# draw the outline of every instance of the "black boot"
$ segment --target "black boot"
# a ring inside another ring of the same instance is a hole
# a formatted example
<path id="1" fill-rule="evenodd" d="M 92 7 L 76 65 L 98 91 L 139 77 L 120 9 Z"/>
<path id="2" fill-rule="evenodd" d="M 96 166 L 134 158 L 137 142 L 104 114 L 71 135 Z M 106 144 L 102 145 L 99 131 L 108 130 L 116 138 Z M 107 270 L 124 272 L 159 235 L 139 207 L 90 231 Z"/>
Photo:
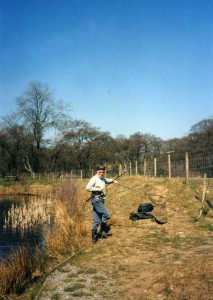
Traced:
<path id="1" fill-rule="evenodd" d="M 99 231 L 99 233 L 102 238 L 106 238 L 110 235 L 109 232 L 111 228 L 110 226 L 105 223 L 101 223 L 100 233 Z"/>
<path id="2" fill-rule="evenodd" d="M 98 240 L 99 237 L 97 233 L 97 229 L 93 229 L 92 232 L 92 243 L 95 244 Z"/>

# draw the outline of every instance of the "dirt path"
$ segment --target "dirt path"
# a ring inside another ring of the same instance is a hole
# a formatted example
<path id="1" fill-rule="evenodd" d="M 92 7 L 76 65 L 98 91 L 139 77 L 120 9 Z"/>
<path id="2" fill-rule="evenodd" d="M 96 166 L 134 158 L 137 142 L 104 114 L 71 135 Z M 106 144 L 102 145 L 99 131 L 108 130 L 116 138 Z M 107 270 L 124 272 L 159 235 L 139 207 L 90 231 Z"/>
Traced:
<path id="1" fill-rule="evenodd" d="M 198 223 L 192 222 L 191 217 L 192 213 L 199 208 L 199 204 L 193 203 L 194 199 L 189 200 L 187 205 L 183 205 L 181 209 L 177 208 L 176 201 L 170 190 L 169 199 L 164 207 L 155 207 L 154 213 L 160 218 L 165 218 L 169 221 L 165 225 L 160 225 L 150 220 L 130 221 L 128 215 L 135 203 L 122 205 L 121 201 L 115 203 L 109 194 L 109 206 L 113 213 L 114 224 L 112 228 L 112 236 L 98 241 L 95 245 L 91 245 L 89 228 L 91 219 L 88 223 L 88 242 L 90 246 L 80 254 L 75 257 L 71 263 L 56 271 L 50 276 L 39 300 L 92 299 L 112 299 L 116 300 L 125 299 L 148 300 L 165 299 L 210 300 L 213 292 L 212 288 L 213 268 L 212 252 L 213 246 L 212 231 L 201 230 Z M 91 214 L 91 208 L 88 209 Z M 120 197 L 122 198 L 122 191 Z"/>

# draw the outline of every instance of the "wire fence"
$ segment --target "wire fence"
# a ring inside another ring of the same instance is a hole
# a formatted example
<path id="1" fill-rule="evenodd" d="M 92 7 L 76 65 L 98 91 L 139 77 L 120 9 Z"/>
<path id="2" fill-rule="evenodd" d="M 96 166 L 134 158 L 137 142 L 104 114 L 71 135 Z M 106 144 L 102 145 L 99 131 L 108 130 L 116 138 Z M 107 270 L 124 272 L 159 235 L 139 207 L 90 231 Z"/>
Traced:
<path id="1" fill-rule="evenodd" d="M 166 154 L 160 155 L 157 157 L 146 157 L 143 161 L 139 162 L 135 161 L 130 163 L 126 165 L 129 175 L 141 175 L 149 177 L 157 177 L 180 178 L 200 178 L 204 176 L 205 173 L 208 178 L 213 177 L 213 148 L 211 151 L 209 150 L 189 153 L 189 152 L 180 153 L 168 152 Z"/>
<path id="2" fill-rule="evenodd" d="M 106 176 L 113 176 L 118 173 L 120 174 L 125 171 L 124 175 L 130 176 L 135 175 L 150 177 L 156 177 L 179 178 L 186 178 L 186 180 L 190 178 L 201 178 L 205 175 L 210 178 L 213 177 L 213 149 L 207 149 L 202 151 L 190 152 L 184 152 L 180 153 L 170 152 L 154 157 L 147 157 L 141 161 L 129 161 L 128 163 L 120 164 L 115 166 L 109 165 L 105 166 L 107 167 Z M 70 177 L 75 178 L 87 178 L 91 177 L 96 173 L 95 169 L 87 169 L 85 170 L 71 170 L 70 174 L 61 172 L 60 178 Z"/>
<path id="3" fill-rule="evenodd" d="M 177 153 L 171 151 L 161 155 L 157 156 L 153 156 L 147 157 L 140 161 L 130 161 L 126 163 L 122 164 L 110 165 L 111 164 L 106 165 L 106 177 L 112 177 L 118 174 L 124 173 L 125 176 L 130 176 L 134 175 L 150 177 L 184 178 L 187 180 L 190 178 L 202 178 L 206 174 L 207 178 L 213 178 L 213 148 L 198 151 Z M 49 179 L 57 179 L 74 178 L 78 179 L 89 178 L 96 174 L 96 169 L 83 169 L 81 170 L 70 170 L 70 172 L 51 172 L 43 174 L 35 174 L 35 179 L 39 180 L 44 178 Z M 16 176 L 7 176 L 6 180 L 15 180 Z M 29 177 L 29 174 L 24 174 L 23 178 L 24 177 Z"/>

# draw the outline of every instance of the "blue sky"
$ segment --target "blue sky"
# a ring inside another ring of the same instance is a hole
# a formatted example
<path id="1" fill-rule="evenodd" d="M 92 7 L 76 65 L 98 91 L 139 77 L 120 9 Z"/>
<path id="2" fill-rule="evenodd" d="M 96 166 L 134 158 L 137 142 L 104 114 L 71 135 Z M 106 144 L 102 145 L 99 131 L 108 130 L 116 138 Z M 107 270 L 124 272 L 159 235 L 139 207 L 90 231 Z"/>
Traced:
<path id="1" fill-rule="evenodd" d="M 21 96 L 31 81 L 37 80 L 48 85 L 54 92 L 54 97 L 72 105 L 72 118 L 85 120 L 104 131 L 109 131 L 114 138 L 119 134 L 130 135 L 136 132 L 149 133 L 163 139 L 178 138 L 188 133 L 192 125 L 213 115 L 213 0 L 24 0 L 0 0 L 0 116 L 4 116 L 16 110 L 16 97 Z"/>

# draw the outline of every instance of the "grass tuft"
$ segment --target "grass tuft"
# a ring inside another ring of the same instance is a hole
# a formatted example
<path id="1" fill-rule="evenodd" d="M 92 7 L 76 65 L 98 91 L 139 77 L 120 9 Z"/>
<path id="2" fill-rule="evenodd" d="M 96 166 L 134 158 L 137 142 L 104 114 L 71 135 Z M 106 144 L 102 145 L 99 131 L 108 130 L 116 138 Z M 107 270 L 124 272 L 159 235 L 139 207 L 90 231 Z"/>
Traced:
<path id="1" fill-rule="evenodd" d="M 0 264 L 0 293 L 6 295 L 6 294 L 15 293 L 19 294 L 23 292 L 26 287 L 29 283 L 34 281 L 41 277 L 44 263 L 44 260 L 41 252 L 37 247 L 33 255 L 29 253 L 29 249 L 25 246 L 22 246 L 15 250 L 8 259 Z"/>
<path id="2" fill-rule="evenodd" d="M 64 290 L 66 292 L 75 292 L 77 290 L 85 287 L 85 285 L 81 283 L 75 283 L 74 285 L 66 287 Z"/>

